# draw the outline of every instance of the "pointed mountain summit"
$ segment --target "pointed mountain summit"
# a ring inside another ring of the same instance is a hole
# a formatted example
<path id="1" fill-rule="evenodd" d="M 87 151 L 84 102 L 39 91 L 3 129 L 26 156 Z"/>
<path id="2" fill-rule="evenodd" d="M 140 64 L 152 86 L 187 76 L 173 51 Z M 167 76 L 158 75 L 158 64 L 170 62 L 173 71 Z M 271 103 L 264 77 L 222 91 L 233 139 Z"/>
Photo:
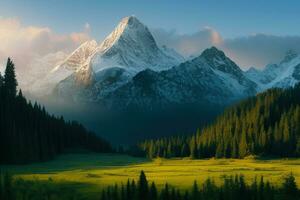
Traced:
<path id="1" fill-rule="evenodd" d="M 241 78 L 243 75 L 243 73 L 241 69 L 230 59 L 226 56 L 224 52 L 220 50 L 213 46 L 213 47 L 204 50 L 200 57 L 201 59 L 205 59 L 205 60 L 213 69 L 221 71 L 225 73 L 229 73 L 237 77 L 237 78 Z"/>
<path id="2" fill-rule="evenodd" d="M 147 27 L 139 21 L 136 17 L 132 16 L 128 17 L 124 17 L 121 21 L 111 34 L 103 41 L 99 48 L 102 53 L 106 52 L 110 50 L 111 51 L 115 48 L 121 47 L 121 46 L 125 45 L 130 48 L 132 44 L 129 42 L 138 43 L 139 47 L 143 47 L 143 49 L 148 48 L 149 48 L 149 50 L 157 49 L 156 43 L 153 37 Z"/>
<path id="3" fill-rule="evenodd" d="M 100 99 L 125 84 L 135 75 L 139 72 L 148 68 L 155 71 L 159 71 L 168 69 L 184 61 L 183 57 L 173 50 L 166 47 L 159 48 L 151 33 L 147 27 L 139 21 L 136 17 L 131 16 L 123 18 L 114 30 L 106 38 L 99 46 L 94 42 L 90 42 L 82 45 L 70 55 L 63 65 L 54 70 L 60 69 L 62 74 L 69 75 L 58 81 L 55 92 L 62 96 L 75 97 L 75 99 L 81 99 L 81 96 L 86 96 L 86 94 L 82 95 L 85 92 L 91 95 L 88 99 Z M 73 69 L 71 75 L 69 69 Z M 58 74 L 56 77 L 60 77 Z"/>
<path id="4" fill-rule="evenodd" d="M 144 69 L 149 68 L 158 71 L 166 69 L 179 63 L 183 61 L 183 57 L 178 54 L 172 53 L 171 55 L 167 50 L 158 47 L 151 33 L 147 27 L 143 24 L 134 16 L 126 17 L 121 20 L 121 21 L 111 34 L 102 42 L 97 51 L 92 61 L 93 68 L 96 73 L 106 68 L 113 67 L 118 67 L 127 69 L 130 73 L 134 74 Z"/>
<path id="5" fill-rule="evenodd" d="M 184 61 L 183 57 L 173 50 L 166 47 L 160 48 L 156 43 L 149 29 L 134 16 L 124 17 L 110 35 L 99 45 L 94 40 L 83 43 L 63 61 L 57 66 L 52 69 L 46 77 L 41 80 L 36 81 L 36 85 L 42 85 L 42 88 L 46 88 L 48 94 L 57 85 L 61 85 L 57 88 L 62 88 L 66 90 L 76 84 L 80 86 L 90 86 L 97 83 L 97 88 L 101 87 L 101 91 L 95 91 L 98 93 L 106 90 L 111 91 L 111 85 L 114 89 L 125 83 L 138 72 L 148 68 L 157 71 L 165 70 Z M 76 92 L 76 88 L 71 90 Z M 40 89 L 38 93 L 42 93 Z"/>

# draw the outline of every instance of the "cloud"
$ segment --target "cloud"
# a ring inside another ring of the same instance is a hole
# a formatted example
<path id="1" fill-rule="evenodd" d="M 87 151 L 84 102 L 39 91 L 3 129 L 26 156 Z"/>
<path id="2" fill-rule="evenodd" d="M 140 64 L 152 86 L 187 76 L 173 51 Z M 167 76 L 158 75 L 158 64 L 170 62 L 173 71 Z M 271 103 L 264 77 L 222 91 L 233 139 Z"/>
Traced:
<path id="1" fill-rule="evenodd" d="M 246 68 L 250 66 L 255 66 L 261 68 L 267 64 L 272 63 L 277 63 L 283 59 L 285 53 L 289 50 L 293 50 L 300 53 L 300 36 L 278 36 L 263 34 L 256 34 L 247 37 L 243 37 L 232 39 L 228 39 L 224 41 L 223 47 L 225 51 L 232 59 L 237 61 L 242 67 Z"/>
<path id="2" fill-rule="evenodd" d="M 158 44 L 167 46 L 173 48 L 177 51 L 184 56 L 188 57 L 188 56 L 200 54 L 203 50 L 211 46 L 217 46 L 221 44 L 223 40 L 219 33 L 212 28 L 210 27 L 206 27 L 202 30 L 198 31 L 193 34 L 178 34 L 175 30 L 167 31 L 163 29 L 153 29 L 152 31 L 153 35 L 156 40 Z"/>
<path id="3" fill-rule="evenodd" d="M 175 30 L 169 31 L 162 29 L 153 29 L 152 32 L 159 45 L 166 45 L 174 49 L 186 57 L 198 55 L 205 49 L 215 45 L 226 53 L 226 55 L 236 62 L 240 66 L 244 69 L 254 66 L 258 68 L 262 68 L 269 63 L 278 63 L 284 56 L 285 52 L 292 49 L 300 54 L 300 36 L 278 36 L 263 34 L 256 34 L 248 36 L 231 39 L 225 39 L 214 29 L 210 27 L 205 27 L 204 29 L 198 31 L 193 34 L 178 34 Z"/>
<path id="4" fill-rule="evenodd" d="M 49 54 L 54 54 L 58 52 L 69 52 L 75 49 L 80 44 L 90 38 L 89 34 L 90 30 L 90 27 L 88 23 L 84 26 L 84 30 L 81 32 L 76 32 L 68 34 L 60 34 L 56 33 L 48 27 L 24 26 L 19 19 L 13 18 L 0 18 L 0 39 L 1 43 L 0 48 L 0 63 L 3 65 L 6 61 L 7 57 L 11 57 L 14 61 L 16 65 L 17 72 L 20 74 L 19 78 L 35 64 L 36 59 L 40 59 L 47 56 Z M 41 68 L 44 66 L 40 66 Z"/>

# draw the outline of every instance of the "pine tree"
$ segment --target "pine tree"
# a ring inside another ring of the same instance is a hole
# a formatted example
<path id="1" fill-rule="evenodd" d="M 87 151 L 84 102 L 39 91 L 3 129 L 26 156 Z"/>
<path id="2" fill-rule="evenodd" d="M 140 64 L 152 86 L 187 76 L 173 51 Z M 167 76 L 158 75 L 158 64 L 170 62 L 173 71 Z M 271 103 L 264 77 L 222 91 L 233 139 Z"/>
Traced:
<path id="1" fill-rule="evenodd" d="M 192 192 L 192 200 L 198 200 L 199 196 L 199 190 L 198 185 L 196 181 L 195 180 L 193 185 Z"/>
<path id="2" fill-rule="evenodd" d="M 166 183 L 164 189 L 162 190 L 160 199 L 163 200 L 171 200 L 170 197 L 169 185 Z"/>
<path id="3" fill-rule="evenodd" d="M 1 73 L 0 71 L 0 91 L 4 85 L 4 78 Z"/>
<path id="4" fill-rule="evenodd" d="M 138 196 L 140 200 L 146 200 L 148 196 L 148 182 L 146 178 L 146 176 L 144 172 L 145 171 L 141 171 L 138 183 Z"/>
<path id="5" fill-rule="evenodd" d="M 14 64 L 10 58 L 8 58 L 6 67 L 5 72 L 4 79 L 4 83 L 5 91 L 9 97 L 15 97 L 17 92 L 17 86 L 18 84 L 16 78 L 15 69 Z"/>
<path id="6" fill-rule="evenodd" d="M 156 187 L 154 182 L 152 182 L 150 189 L 149 200 L 157 200 L 158 196 Z"/>
<path id="7" fill-rule="evenodd" d="M 296 199 L 298 194 L 298 191 L 297 186 L 295 180 L 295 176 L 294 178 L 293 174 L 290 174 L 284 178 L 283 188 L 283 192 L 285 197 L 284 199 L 289 200 L 289 199 L 293 200 L 291 199 Z"/>
<path id="8" fill-rule="evenodd" d="M 247 156 L 249 151 L 248 150 L 247 135 L 244 129 L 242 132 L 242 134 L 239 146 L 239 154 L 240 158 L 245 158 L 243 157 Z"/>

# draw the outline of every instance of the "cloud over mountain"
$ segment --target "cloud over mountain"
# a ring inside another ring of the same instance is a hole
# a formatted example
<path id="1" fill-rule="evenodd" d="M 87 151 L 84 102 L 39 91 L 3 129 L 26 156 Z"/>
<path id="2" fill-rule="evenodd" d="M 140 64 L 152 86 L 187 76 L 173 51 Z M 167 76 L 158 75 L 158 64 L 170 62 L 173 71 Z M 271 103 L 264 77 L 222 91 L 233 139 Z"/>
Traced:
<path id="1" fill-rule="evenodd" d="M 162 29 L 153 29 L 152 32 L 157 41 L 161 45 L 166 45 L 173 48 L 184 56 L 199 55 L 203 50 L 212 46 L 216 46 L 221 49 L 239 65 L 245 69 L 254 66 L 259 68 L 263 67 L 271 62 L 277 62 L 281 60 L 285 53 L 287 51 L 291 49 L 299 53 L 300 53 L 300 36 L 279 36 L 263 34 L 256 34 L 230 39 L 224 39 L 218 31 L 209 27 L 207 27 L 192 34 L 180 34 L 173 30 L 169 31 Z"/>
<path id="2" fill-rule="evenodd" d="M 156 40 L 159 45 L 165 45 L 174 49 L 185 57 L 200 55 L 203 50 L 212 46 L 215 46 L 221 49 L 239 65 L 245 69 L 251 66 L 261 68 L 271 62 L 277 62 L 282 59 L 286 51 L 292 49 L 300 54 L 300 36 L 279 36 L 264 34 L 256 34 L 229 39 L 223 38 L 221 34 L 216 29 L 209 27 L 204 28 L 191 34 L 179 34 L 176 30 L 152 29 L 151 31 Z M 3 66 L 8 56 L 13 58 L 20 71 L 26 71 L 34 66 L 40 65 L 44 58 L 49 66 L 57 63 L 63 56 L 63 53 L 69 53 L 78 47 L 82 43 L 90 39 L 90 23 L 84 23 L 83 30 L 67 34 L 60 34 L 48 27 L 28 26 L 23 25 L 19 19 L 15 18 L 0 18 L 0 71 Z M 59 54 L 56 59 L 56 54 Z"/>
<path id="3" fill-rule="evenodd" d="M 153 29 L 152 31 L 153 35 L 158 43 L 161 45 L 165 45 L 174 49 L 184 56 L 198 55 L 199 54 L 205 49 L 211 46 L 217 46 L 221 44 L 223 40 L 219 33 L 215 30 L 214 29 L 209 27 L 205 27 L 205 28 L 196 32 L 192 34 L 180 34 L 176 32 L 176 30 L 167 31 L 163 29 Z"/>
<path id="4" fill-rule="evenodd" d="M 226 39 L 223 44 L 223 48 L 228 55 L 234 60 L 243 67 L 248 67 L 253 66 L 260 67 L 260 68 L 270 63 L 276 63 L 280 61 L 288 50 L 293 50 L 296 52 L 300 53 L 300 36 L 279 36 L 263 34 L 255 34 L 246 37 L 242 37 L 233 39 Z"/>
<path id="5" fill-rule="evenodd" d="M 12 57 L 18 67 L 20 71 L 27 70 L 31 66 L 35 59 L 41 59 L 41 57 L 46 56 L 51 53 L 51 54 L 59 52 L 68 52 L 74 49 L 80 44 L 85 41 L 89 39 L 89 24 L 86 24 L 84 30 L 80 32 L 75 32 L 68 34 L 59 34 L 47 27 L 27 26 L 23 25 L 19 19 L 15 18 L 0 18 L 0 39 L 1 43 L 0 48 L 0 62 L 2 67 L 8 56 Z"/>

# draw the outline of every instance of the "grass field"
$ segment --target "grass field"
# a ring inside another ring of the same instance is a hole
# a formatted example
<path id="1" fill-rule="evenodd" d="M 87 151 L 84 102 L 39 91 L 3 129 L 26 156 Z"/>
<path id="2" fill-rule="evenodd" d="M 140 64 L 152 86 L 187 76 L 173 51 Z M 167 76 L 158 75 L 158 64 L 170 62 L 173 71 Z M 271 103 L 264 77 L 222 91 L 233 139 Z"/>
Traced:
<path id="1" fill-rule="evenodd" d="M 167 182 L 173 186 L 185 189 L 190 187 L 195 179 L 200 183 L 208 177 L 213 178 L 218 184 L 225 175 L 243 174 L 250 183 L 256 175 L 257 177 L 264 176 L 268 180 L 275 184 L 280 184 L 283 176 L 292 172 L 296 179 L 298 186 L 300 186 L 300 159 L 285 159 L 255 160 L 251 159 L 247 160 L 227 159 L 194 160 L 186 159 L 157 159 L 152 161 L 141 158 L 136 158 L 124 155 L 100 154 L 70 154 L 63 155 L 52 161 L 41 163 L 19 166 L 0 166 L 13 172 L 19 176 L 28 179 L 47 180 L 50 178 L 59 183 L 67 183 L 85 195 L 90 197 L 94 196 L 98 196 L 101 191 L 101 187 L 121 182 L 126 183 L 127 179 L 137 179 L 141 170 L 144 170 L 149 181 L 155 181 L 158 186 L 162 186 Z"/>

